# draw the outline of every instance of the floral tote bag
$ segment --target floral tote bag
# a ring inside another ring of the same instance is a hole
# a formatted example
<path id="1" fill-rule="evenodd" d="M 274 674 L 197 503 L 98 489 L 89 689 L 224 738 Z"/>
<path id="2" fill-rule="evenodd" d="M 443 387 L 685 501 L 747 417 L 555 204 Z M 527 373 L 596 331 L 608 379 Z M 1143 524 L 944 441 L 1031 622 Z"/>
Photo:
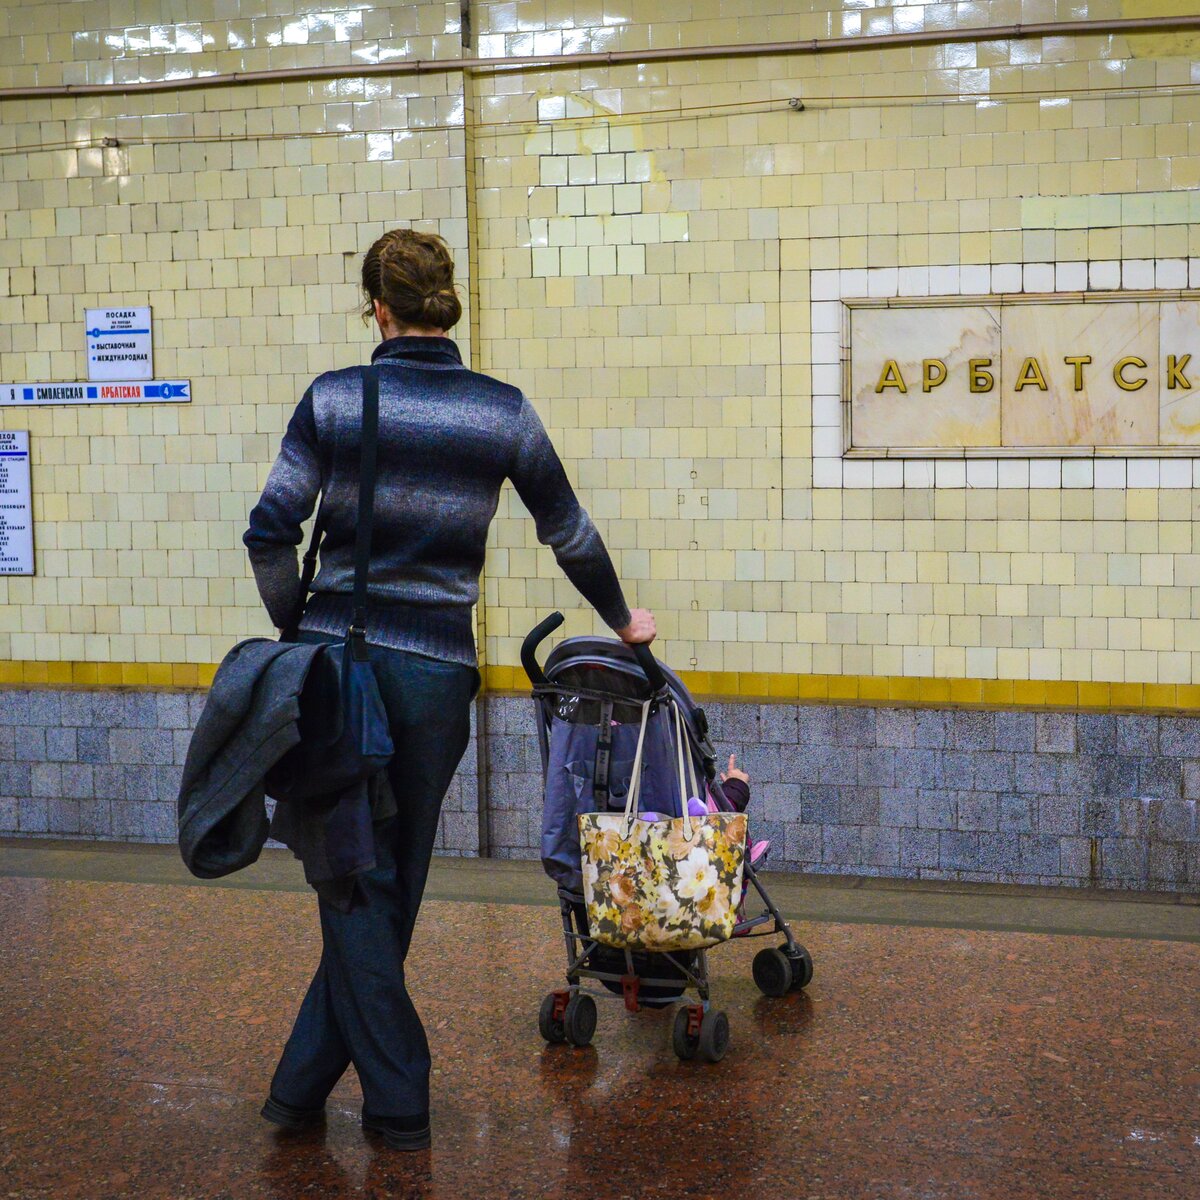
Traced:
<path id="1" fill-rule="evenodd" d="M 697 793 L 694 769 L 679 708 L 672 703 L 682 817 L 645 821 L 638 814 L 645 732 L 650 708 L 649 700 L 643 706 L 641 729 L 624 813 L 589 813 L 578 816 L 582 857 L 584 891 L 590 935 L 604 945 L 659 953 L 699 949 L 730 939 L 742 890 L 747 820 L 745 813 L 711 812 L 703 816 L 688 816 L 688 798 Z"/>

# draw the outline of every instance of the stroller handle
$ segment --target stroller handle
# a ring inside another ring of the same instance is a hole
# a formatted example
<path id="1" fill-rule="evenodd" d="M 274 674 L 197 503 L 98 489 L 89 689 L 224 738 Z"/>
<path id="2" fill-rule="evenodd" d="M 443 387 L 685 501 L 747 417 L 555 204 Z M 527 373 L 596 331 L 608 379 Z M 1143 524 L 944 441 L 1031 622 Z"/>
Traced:
<path id="1" fill-rule="evenodd" d="M 544 640 L 564 623 L 565 618 L 561 612 L 556 611 L 544 619 L 527 634 L 522 644 L 520 654 L 522 665 L 528 677 L 535 686 L 545 685 L 548 681 L 537 659 L 537 649 Z"/>
<path id="2" fill-rule="evenodd" d="M 564 615 L 557 611 L 545 618 L 529 632 L 523 641 L 520 654 L 522 665 L 528 677 L 535 686 L 547 685 L 548 681 L 537 659 L 537 649 L 544 640 L 564 623 Z M 667 682 L 648 645 L 639 643 L 629 645 L 638 664 L 654 692 L 658 693 L 667 689 Z"/>
<path id="3" fill-rule="evenodd" d="M 644 643 L 631 644 L 631 648 L 638 663 L 655 693 L 663 692 L 667 687 L 667 682 L 661 670 L 648 645 Z"/>

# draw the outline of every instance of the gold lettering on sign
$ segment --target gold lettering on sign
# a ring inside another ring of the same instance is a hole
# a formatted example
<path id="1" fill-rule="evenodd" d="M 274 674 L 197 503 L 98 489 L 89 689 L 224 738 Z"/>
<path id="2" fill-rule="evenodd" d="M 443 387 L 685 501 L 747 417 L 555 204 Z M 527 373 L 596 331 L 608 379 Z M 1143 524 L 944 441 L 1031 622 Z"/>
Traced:
<path id="1" fill-rule="evenodd" d="M 991 367 L 992 359 L 988 358 L 978 358 L 969 360 L 969 388 L 972 393 L 987 393 L 993 391 L 995 380 L 993 373 L 985 368 Z"/>
<path id="2" fill-rule="evenodd" d="M 1079 392 L 1083 390 L 1083 366 L 1089 364 L 1093 361 L 1092 356 L 1088 355 L 1070 355 L 1064 357 L 1064 363 L 1074 366 L 1074 391 Z"/>
<path id="3" fill-rule="evenodd" d="M 845 454 L 920 458 L 923 450 L 941 454 L 1051 456 L 1061 452 L 1190 455 L 1200 459 L 1200 287 L 1185 292 L 1043 297 L 1007 296 L 845 300 L 843 379 Z"/>
<path id="4" fill-rule="evenodd" d="M 1032 385 L 1043 391 L 1048 390 L 1040 365 L 1036 357 L 1027 357 L 1023 363 L 1014 387 L 1015 391 L 1020 392 L 1026 387 Z"/>
<path id="5" fill-rule="evenodd" d="M 1134 380 L 1125 379 L 1124 373 L 1125 367 L 1132 366 L 1144 369 L 1147 365 L 1145 360 L 1136 356 L 1127 356 L 1118 360 L 1113 369 L 1113 377 L 1118 387 L 1127 392 L 1135 391 L 1145 386 L 1147 382 L 1145 378 Z"/>
<path id="6" fill-rule="evenodd" d="M 1170 353 L 1167 357 L 1167 386 L 1170 391 L 1179 388 L 1190 390 L 1192 385 L 1183 373 L 1191 358 L 1190 354 L 1179 356 Z"/>
<path id="7" fill-rule="evenodd" d="M 879 380 L 875 387 L 875 393 L 881 393 L 887 388 L 895 388 L 902 393 L 907 393 L 907 387 L 899 368 L 897 361 L 889 358 L 885 364 Z"/>
<path id="8" fill-rule="evenodd" d="M 939 359 L 924 359 L 923 364 L 923 379 L 922 388 L 923 392 L 929 392 L 935 387 L 945 382 L 947 375 L 947 369 L 945 363 Z"/>

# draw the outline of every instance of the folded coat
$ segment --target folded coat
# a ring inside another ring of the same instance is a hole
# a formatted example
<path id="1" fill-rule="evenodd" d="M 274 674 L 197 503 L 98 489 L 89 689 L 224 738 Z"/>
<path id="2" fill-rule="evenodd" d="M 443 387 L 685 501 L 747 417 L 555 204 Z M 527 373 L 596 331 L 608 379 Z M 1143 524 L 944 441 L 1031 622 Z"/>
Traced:
<path id="1" fill-rule="evenodd" d="M 354 875 L 375 865 L 372 821 L 396 810 L 383 776 L 323 800 L 278 810 L 273 825 L 267 816 L 264 780 L 270 768 L 299 741 L 300 694 L 320 645 L 251 638 L 236 645 L 221 662 L 188 749 L 178 800 L 178 839 L 182 858 L 192 874 L 203 879 L 225 876 L 256 861 L 270 833 L 282 839 L 304 863 L 306 879 L 327 900 L 345 911 L 355 899 Z"/>

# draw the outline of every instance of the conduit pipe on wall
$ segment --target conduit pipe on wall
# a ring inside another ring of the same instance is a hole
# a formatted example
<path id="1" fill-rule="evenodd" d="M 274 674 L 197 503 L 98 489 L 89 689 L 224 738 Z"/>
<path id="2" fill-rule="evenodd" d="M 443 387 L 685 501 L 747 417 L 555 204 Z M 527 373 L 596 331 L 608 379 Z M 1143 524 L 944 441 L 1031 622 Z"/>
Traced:
<path id="1" fill-rule="evenodd" d="M 533 70 L 727 58 L 810 55 L 936 44 L 1017 40 L 1041 37 L 1090 36 L 1200 30 L 1200 15 L 1044 22 L 832 38 L 570 54 L 502 57 L 464 57 L 453 59 L 402 59 L 391 62 L 274 69 L 119 83 L 40 85 L 0 88 L 0 100 L 175 91 L 249 84 L 472 71 Z"/>

